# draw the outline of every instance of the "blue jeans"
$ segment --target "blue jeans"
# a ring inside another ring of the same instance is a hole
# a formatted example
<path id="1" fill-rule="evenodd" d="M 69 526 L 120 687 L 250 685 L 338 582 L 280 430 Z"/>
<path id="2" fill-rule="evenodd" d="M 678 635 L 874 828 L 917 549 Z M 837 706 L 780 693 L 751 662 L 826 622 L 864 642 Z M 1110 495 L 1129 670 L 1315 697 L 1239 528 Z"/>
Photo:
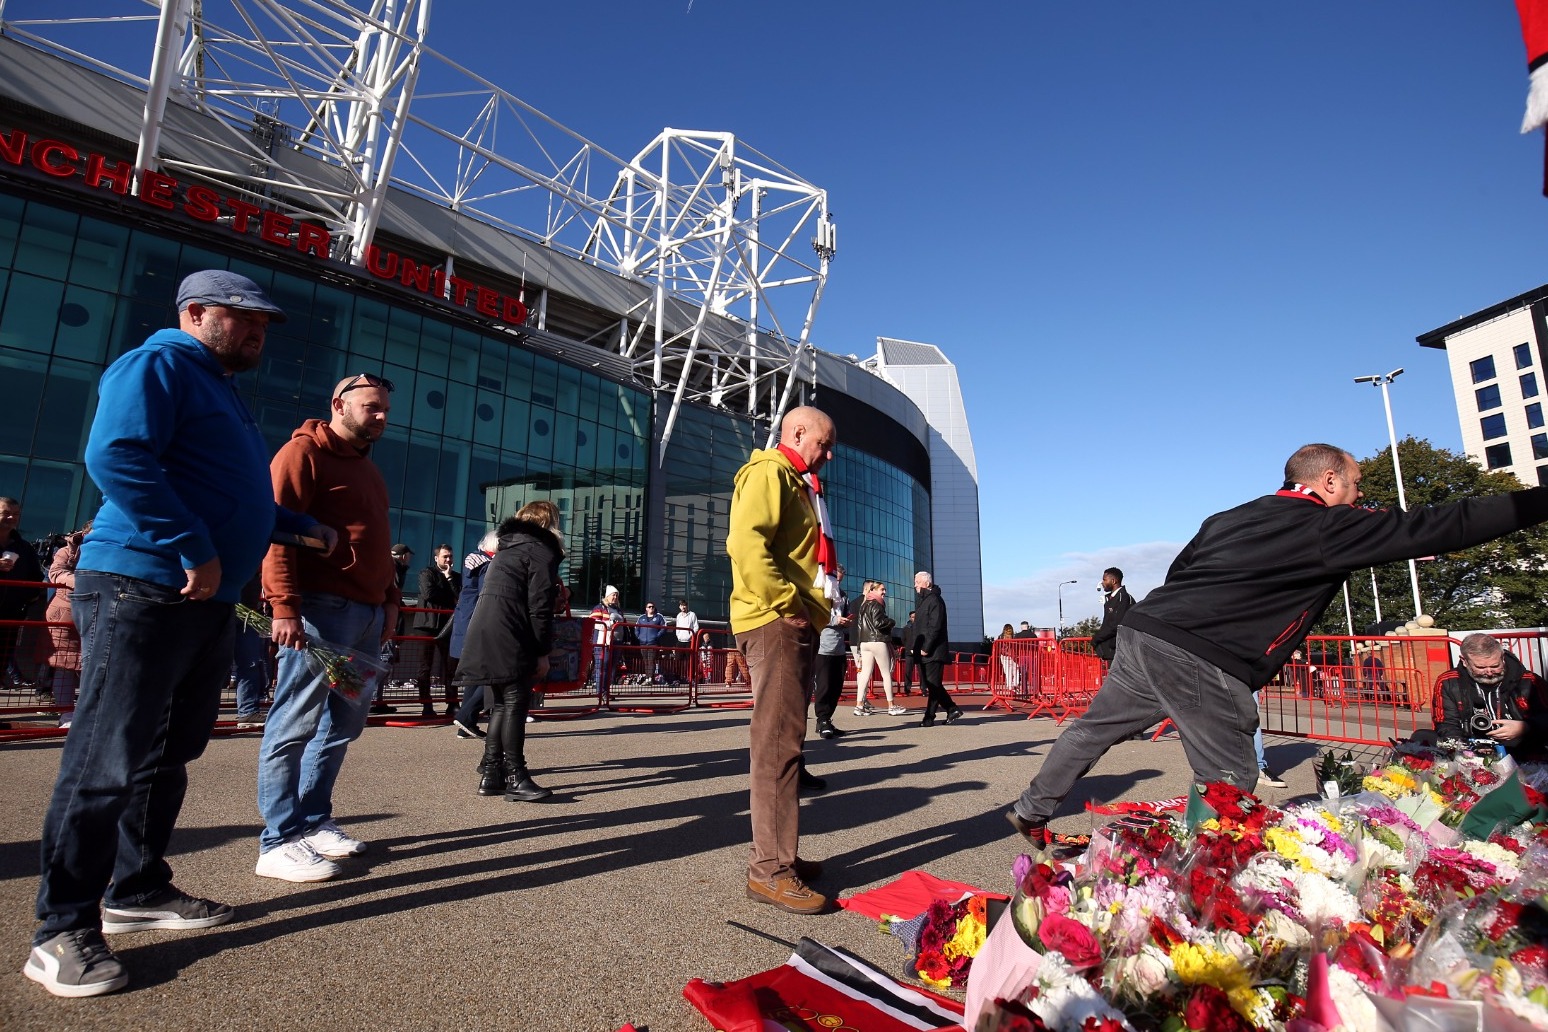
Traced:
<path id="1" fill-rule="evenodd" d="M 60 757 L 60 771 L 42 830 L 37 944 L 62 931 L 100 927 L 99 903 L 134 906 L 151 900 L 171 885 L 172 870 L 163 858 L 187 788 L 186 765 L 202 753 L 210 737 L 231 663 L 234 627 L 232 604 L 214 601 L 190 602 L 174 588 L 113 574 L 78 569 L 71 610 L 82 640 L 80 696 Z"/>
<path id="2" fill-rule="evenodd" d="M 256 714 L 267 693 L 268 685 L 268 641 L 250 628 L 241 625 L 236 632 L 235 653 L 236 709 L 238 718 L 249 717 Z"/>
<path id="3" fill-rule="evenodd" d="M 1046 823 L 1080 778 L 1115 744 L 1169 717 L 1177 729 L 1196 782 L 1225 781 L 1250 792 L 1256 783 L 1258 769 L 1251 740 L 1258 725 L 1258 712 L 1247 684 L 1173 644 L 1126 626 L 1119 626 L 1116 658 L 1086 712 L 1066 727 L 1053 744 L 1038 773 L 1013 807 L 1022 818 L 1034 823 Z"/>
<path id="4" fill-rule="evenodd" d="M 1266 762 L 1264 752 L 1261 722 L 1254 732 L 1253 742 L 1257 765 L 1260 770 L 1266 769 Z M 1253 692 L 1255 706 L 1261 702 L 1261 692 Z"/>
<path id="5" fill-rule="evenodd" d="M 303 651 L 281 647 L 273 701 L 266 720 L 258 764 L 258 806 L 266 825 L 259 839 L 262 853 L 304 836 L 332 817 L 332 792 L 350 742 L 358 738 L 366 724 L 371 699 L 364 696 L 352 702 L 328 687 L 326 681 L 311 670 Z M 312 593 L 302 599 L 301 614 L 306 637 L 352 648 L 371 656 L 377 655 L 382 627 L 383 609 L 330 594 Z"/>

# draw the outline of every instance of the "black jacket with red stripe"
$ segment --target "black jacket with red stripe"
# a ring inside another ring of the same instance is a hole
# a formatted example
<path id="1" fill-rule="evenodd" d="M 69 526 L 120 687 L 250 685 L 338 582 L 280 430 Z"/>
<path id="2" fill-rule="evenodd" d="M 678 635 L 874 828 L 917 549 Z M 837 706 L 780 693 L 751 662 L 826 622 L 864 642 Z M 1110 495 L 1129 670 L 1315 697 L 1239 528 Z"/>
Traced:
<path id="1" fill-rule="evenodd" d="M 1481 708 L 1493 718 L 1525 721 L 1528 726 L 1526 736 L 1509 751 L 1520 758 L 1538 751 L 1548 744 L 1548 686 L 1535 674 L 1527 670 L 1515 656 L 1507 652 L 1504 656 L 1505 676 L 1499 684 L 1491 686 L 1478 685 L 1461 661 L 1455 667 L 1438 678 L 1432 698 L 1432 721 L 1439 739 L 1463 739 L 1484 737 L 1468 728 L 1468 722 L 1475 709 Z"/>
<path id="2" fill-rule="evenodd" d="M 1350 574 L 1357 569 L 1469 547 L 1548 520 L 1548 488 L 1536 488 L 1403 512 L 1327 505 L 1315 493 L 1295 485 L 1208 518 L 1171 565 L 1164 583 L 1128 612 L 1123 625 L 1161 638 L 1237 677 L 1256 691 L 1270 680 L 1299 645 Z"/>

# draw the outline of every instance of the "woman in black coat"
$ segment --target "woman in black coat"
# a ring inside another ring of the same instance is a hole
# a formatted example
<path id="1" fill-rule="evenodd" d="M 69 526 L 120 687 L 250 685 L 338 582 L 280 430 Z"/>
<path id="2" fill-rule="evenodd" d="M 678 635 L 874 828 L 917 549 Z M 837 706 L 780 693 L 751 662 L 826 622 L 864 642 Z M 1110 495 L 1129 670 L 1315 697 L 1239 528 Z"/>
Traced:
<path id="1" fill-rule="evenodd" d="M 560 514 L 554 503 L 544 500 L 528 504 L 497 528 L 498 546 L 485 575 L 466 634 L 456 680 L 462 685 L 485 685 L 490 699 L 490 717 L 478 792 L 482 795 L 504 794 L 506 801 L 537 801 L 550 797 L 551 791 L 536 784 L 528 772 L 524 751 L 525 726 L 534 683 L 546 678 L 553 641 L 553 619 L 558 586 L 558 565 L 564 554 L 559 533 Z"/>

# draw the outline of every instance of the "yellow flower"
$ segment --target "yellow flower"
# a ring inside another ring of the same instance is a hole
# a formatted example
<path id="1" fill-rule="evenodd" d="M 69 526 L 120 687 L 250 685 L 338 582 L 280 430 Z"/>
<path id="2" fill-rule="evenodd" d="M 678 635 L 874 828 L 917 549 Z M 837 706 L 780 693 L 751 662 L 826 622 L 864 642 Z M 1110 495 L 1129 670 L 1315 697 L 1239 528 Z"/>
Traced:
<path id="1" fill-rule="evenodd" d="M 1250 982 L 1248 973 L 1235 958 L 1221 951 L 1205 946 L 1183 943 L 1173 948 L 1170 955 L 1175 970 L 1180 980 L 1185 984 L 1205 984 L 1212 985 L 1227 991 L 1248 986 Z"/>
<path id="2" fill-rule="evenodd" d="M 1303 869 L 1312 870 L 1312 865 L 1303 853 L 1301 841 L 1295 833 L 1279 827 L 1271 827 L 1264 832 L 1264 841 L 1267 846 L 1279 855 L 1295 863 Z"/>
<path id="3" fill-rule="evenodd" d="M 1257 1028 L 1268 1028 L 1272 1026 L 1274 1014 L 1274 999 L 1266 990 L 1246 985 L 1227 990 L 1227 997 L 1234 1011 Z"/>

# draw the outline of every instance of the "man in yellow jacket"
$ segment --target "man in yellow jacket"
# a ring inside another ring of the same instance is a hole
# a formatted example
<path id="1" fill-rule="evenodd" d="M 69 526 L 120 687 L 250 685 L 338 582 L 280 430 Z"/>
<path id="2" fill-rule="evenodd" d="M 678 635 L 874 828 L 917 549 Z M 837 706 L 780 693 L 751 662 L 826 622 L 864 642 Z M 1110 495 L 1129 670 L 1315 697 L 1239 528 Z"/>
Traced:
<path id="1" fill-rule="evenodd" d="M 806 885 L 821 875 L 821 865 L 798 858 L 798 777 L 818 629 L 827 623 L 837 587 L 831 576 L 838 563 L 817 471 L 831 458 L 836 439 L 833 420 L 816 408 L 800 406 L 787 413 L 781 424 L 781 443 L 774 449 L 754 451 L 736 476 L 726 545 L 732 568 L 731 627 L 750 668 L 754 705 L 750 731 L 750 805 L 753 840 L 749 858 L 747 897 L 802 915 L 826 911 L 829 900 Z"/>

